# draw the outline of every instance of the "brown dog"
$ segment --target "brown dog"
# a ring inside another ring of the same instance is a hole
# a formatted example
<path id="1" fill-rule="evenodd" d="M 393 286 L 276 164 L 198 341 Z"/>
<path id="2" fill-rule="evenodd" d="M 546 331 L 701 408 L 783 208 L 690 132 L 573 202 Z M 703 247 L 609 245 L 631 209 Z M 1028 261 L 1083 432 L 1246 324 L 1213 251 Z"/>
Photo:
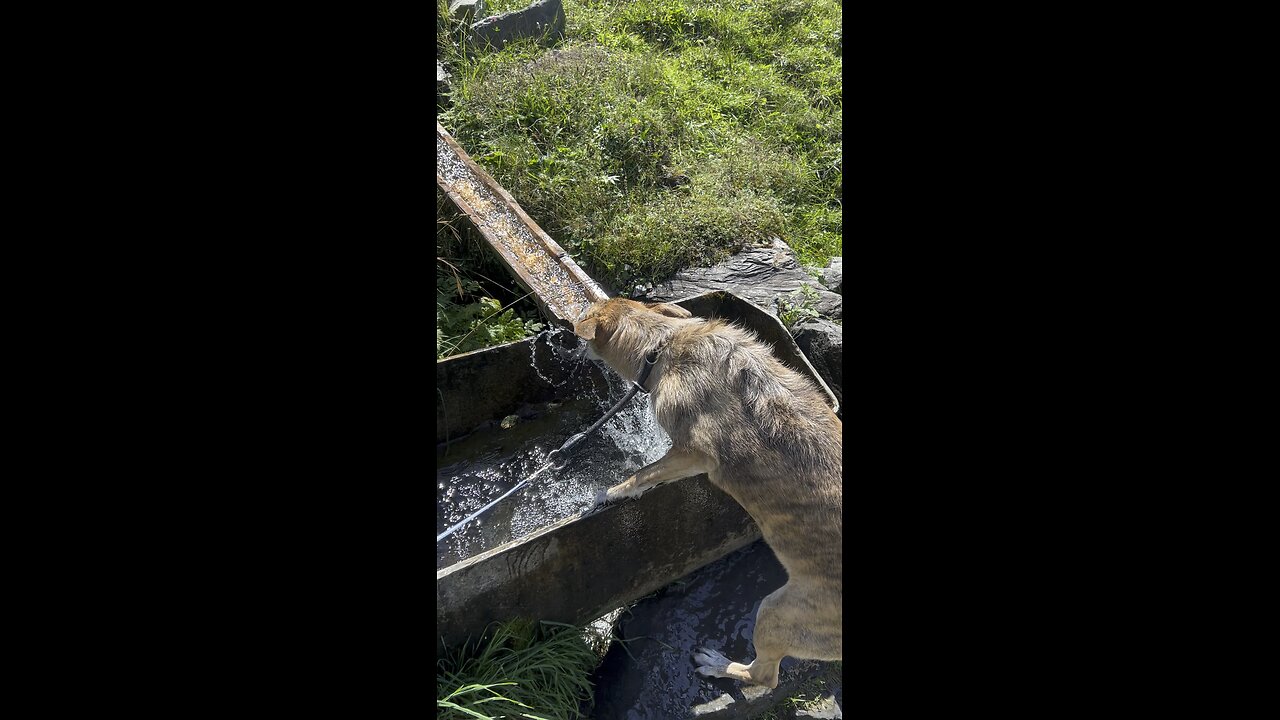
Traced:
<path id="1" fill-rule="evenodd" d="M 593 304 L 574 328 L 600 358 L 628 381 L 636 378 L 649 353 L 656 353 L 656 362 L 646 383 L 657 420 L 674 442 L 668 454 L 607 491 L 607 501 L 636 496 L 659 484 L 704 473 L 749 513 L 788 574 L 788 583 L 762 600 L 754 632 L 755 660 L 746 666 L 705 648 L 694 654 L 698 672 L 776 688 L 782 657 L 839 661 L 842 653 L 842 495 L 841 480 L 842 424 L 810 380 L 783 365 L 753 333 L 721 321 L 692 318 L 687 310 L 671 304 L 648 304 L 617 298 Z"/>

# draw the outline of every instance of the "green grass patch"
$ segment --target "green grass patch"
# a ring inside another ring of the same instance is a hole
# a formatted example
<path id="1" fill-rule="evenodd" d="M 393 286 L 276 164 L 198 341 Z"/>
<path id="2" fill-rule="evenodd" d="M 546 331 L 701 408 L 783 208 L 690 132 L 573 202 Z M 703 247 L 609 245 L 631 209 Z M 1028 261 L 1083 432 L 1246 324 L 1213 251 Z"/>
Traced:
<path id="1" fill-rule="evenodd" d="M 581 707 L 593 695 L 589 676 L 601 658 L 588 641 L 584 629 L 551 622 L 534 623 L 516 620 L 494 626 L 476 645 L 468 644 L 444 655 L 437 663 L 437 717 L 443 720 L 487 718 L 528 718 L 532 720 L 571 720 L 582 717 Z"/>
<path id="2" fill-rule="evenodd" d="M 509 11 L 520 10 L 528 7 L 533 0 L 485 0 L 485 8 L 484 17 L 501 14 Z"/>
<path id="3" fill-rule="evenodd" d="M 805 264 L 823 265 L 842 252 L 841 203 L 841 12 L 839 2 L 650 0 L 606 1 L 565 0 L 569 38 L 553 50 L 526 42 L 468 59 L 445 41 L 440 50 L 454 73 L 452 105 L 440 118 L 468 152 L 516 197 L 527 212 L 594 275 L 619 288 L 629 288 L 633 281 L 654 281 L 686 266 L 710 263 L 775 235 L 790 243 Z"/>

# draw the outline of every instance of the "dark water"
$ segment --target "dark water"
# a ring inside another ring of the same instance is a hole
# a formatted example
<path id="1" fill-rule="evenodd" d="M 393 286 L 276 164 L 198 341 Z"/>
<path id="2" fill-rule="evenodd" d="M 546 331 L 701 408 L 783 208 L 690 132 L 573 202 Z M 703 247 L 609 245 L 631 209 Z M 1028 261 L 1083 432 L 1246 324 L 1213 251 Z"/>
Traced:
<path id="1" fill-rule="evenodd" d="M 753 638 L 756 613 L 763 598 L 787 582 L 785 571 L 764 541 L 758 541 L 669 585 L 621 615 L 617 635 L 628 642 L 614 645 L 593 680 L 597 688 L 595 720 L 665 720 L 691 717 L 694 707 L 713 702 L 726 693 L 742 702 L 745 686 L 734 680 L 698 676 L 691 658 L 694 651 L 704 646 L 719 651 L 734 661 L 747 663 L 754 658 Z M 795 663 L 789 659 L 783 661 L 784 670 Z"/>

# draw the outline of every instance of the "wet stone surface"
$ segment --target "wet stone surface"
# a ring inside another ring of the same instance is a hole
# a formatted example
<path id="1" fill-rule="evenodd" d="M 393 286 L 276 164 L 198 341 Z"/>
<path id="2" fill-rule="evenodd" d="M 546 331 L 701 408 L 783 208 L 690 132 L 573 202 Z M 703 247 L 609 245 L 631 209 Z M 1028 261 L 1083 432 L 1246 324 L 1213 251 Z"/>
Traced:
<path id="1" fill-rule="evenodd" d="M 709 268 L 689 268 L 678 272 L 666 281 L 646 290 L 639 299 L 654 301 L 670 301 L 709 291 L 721 290 L 730 292 L 753 303 L 771 313 L 776 312 L 776 301 L 797 291 L 804 285 L 814 287 L 818 296 L 813 308 L 824 317 L 840 318 L 842 314 L 842 296 L 828 290 L 811 275 L 803 270 L 791 248 L 780 240 L 775 239 L 767 246 L 743 250 L 723 262 Z"/>
<path id="2" fill-rule="evenodd" d="M 596 675 L 596 704 L 593 716 L 596 720 L 713 720 L 757 717 L 790 697 L 805 681 L 828 668 L 830 664 L 784 658 L 779 688 L 771 690 L 721 678 L 708 678 L 697 674 L 691 656 L 700 647 L 711 648 L 738 662 L 747 662 L 755 656 L 751 640 L 760 600 L 785 583 L 787 575 L 767 545 L 760 540 L 669 585 L 622 614 L 615 634 L 625 643 L 614 643 Z"/>

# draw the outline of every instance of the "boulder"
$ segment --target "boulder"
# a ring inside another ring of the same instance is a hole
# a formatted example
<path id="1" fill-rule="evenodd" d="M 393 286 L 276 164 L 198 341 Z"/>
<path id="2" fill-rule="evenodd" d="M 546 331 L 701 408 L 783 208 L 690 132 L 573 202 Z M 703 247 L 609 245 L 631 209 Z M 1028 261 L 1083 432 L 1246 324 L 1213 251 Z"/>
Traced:
<path id="1" fill-rule="evenodd" d="M 842 327 L 826 319 L 819 318 L 806 320 L 796 324 L 791 330 L 797 345 L 839 401 L 842 410 L 845 406 L 842 396 Z"/>
<path id="2" fill-rule="evenodd" d="M 449 81 L 450 75 L 438 59 L 437 62 L 437 105 L 448 105 L 448 95 L 450 91 L 450 86 Z"/>
<path id="3" fill-rule="evenodd" d="M 636 299 L 664 302 L 681 299 L 709 291 L 728 291 L 757 305 L 776 315 L 778 298 L 787 298 L 806 284 L 816 288 L 818 296 L 813 308 L 821 315 L 831 318 L 841 318 L 843 297 L 822 287 L 801 266 L 791 248 L 775 237 L 767 246 L 746 249 L 711 267 L 686 269 L 646 291 Z"/>
<path id="4" fill-rule="evenodd" d="M 473 22 L 479 19 L 484 13 L 484 0 L 452 0 L 449 5 L 449 13 L 452 20 L 462 22 Z"/>
<path id="5" fill-rule="evenodd" d="M 488 17 L 470 25 L 470 42 L 477 48 L 501 49 L 508 43 L 518 39 L 529 38 L 559 39 L 564 37 L 566 18 L 561 0 L 535 0 L 526 8 Z"/>
<path id="6" fill-rule="evenodd" d="M 822 274 L 823 282 L 829 289 L 838 294 L 842 294 L 842 257 L 833 257 L 827 268 L 824 269 Z"/>

